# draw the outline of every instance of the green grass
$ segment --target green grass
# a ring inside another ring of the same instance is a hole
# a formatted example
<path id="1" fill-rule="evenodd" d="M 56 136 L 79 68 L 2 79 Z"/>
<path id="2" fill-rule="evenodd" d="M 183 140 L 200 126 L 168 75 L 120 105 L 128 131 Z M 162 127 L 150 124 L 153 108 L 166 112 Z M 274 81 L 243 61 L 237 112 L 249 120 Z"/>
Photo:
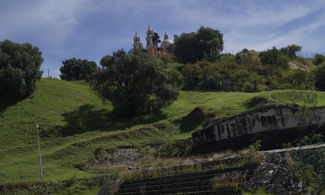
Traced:
<path id="1" fill-rule="evenodd" d="M 76 167 L 93 159 L 93 152 L 100 147 L 105 148 L 130 145 L 142 145 L 154 143 L 164 143 L 189 138 L 194 129 L 187 131 L 181 130 L 180 125 L 174 122 L 192 111 L 195 107 L 199 106 L 205 109 L 216 110 L 217 117 L 231 116 L 247 110 L 244 102 L 255 96 L 266 96 L 276 103 L 290 103 L 287 97 L 290 91 L 286 90 L 257 93 L 223 92 L 189 92 L 181 91 L 178 100 L 168 107 L 163 109 L 162 115 L 156 116 L 148 115 L 125 120 L 117 119 L 111 114 L 112 106 L 109 102 L 105 105 L 92 90 L 83 82 L 69 82 L 53 79 L 42 79 L 39 83 L 35 92 L 27 99 L 14 103 L 1 102 L 0 109 L 0 183 L 34 181 L 39 181 L 39 167 L 35 123 L 40 124 L 41 146 L 43 161 L 43 168 L 45 181 L 52 181 L 94 176 L 95 173 L 83 171 Z M 318 93 L 318 105 L 325 105 L 325 93 Z M 309 93 L 300 90 L 299 93 Z M 154 125 L 159 123 L 164 125 Z M 201 127 L 197 125 L 196 129 Z"/>
<path id="2" fill-rule="evenodd" d="M 272 195 L 270 194 L 265 192 L 264 190 L 260 189 L 256 192 L 244 192 L 241 194 L 246 195 Z"/>

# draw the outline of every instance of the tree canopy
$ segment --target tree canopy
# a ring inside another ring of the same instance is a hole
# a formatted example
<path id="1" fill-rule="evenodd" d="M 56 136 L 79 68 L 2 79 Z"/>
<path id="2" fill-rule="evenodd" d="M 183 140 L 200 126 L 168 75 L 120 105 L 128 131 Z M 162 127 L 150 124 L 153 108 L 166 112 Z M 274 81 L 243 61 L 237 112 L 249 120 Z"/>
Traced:
<path id="1" fill-rule="evenodd" d="M 325 56 L 324 56 L 320 54 L 316 54 L 314 57 L 313 64 L 318 65 L 325 61 Z"/>
<path id="2" fill-rule="evenodd" d="M 302 47 L 297 45 L 291 44 L 293 45 L 287 45 L 289 46 L 280 49 L 280 53 L 281 52 L 287 56 L 291 59 L 293 59 L 297 57 L 296 54 L 296 53 L 301 51 Z"/>
<path id="3" fill-rule="evenodd" d="M 1 99 L 8 99 L 15 100 L 23 98 L 31 94 L 34 90 L 36 86 L 36 82 L 40 80 L 42 75 L 42 71 L 40 71 L 40 67 L 43 61 L 39 48 L 35 47 L 28 43 L 20 44 L 6 40 L 0 43 L 0 89 Z"/>
<path id="4" fill-rule="evenodd" d="M 325 62 L 324 62 L 320 64 L 314 72 L 315 76 L 315 81 L 316 79 L 315 84 L 316 88 L 318 88 L 320 90 L 325 91 Z"/>
<path id="5" fill-rule="evenodd" d="M 140 50 L 131 50 L 128 54 L 123 50 L 119 50 L 111 56 L 107 55 L 102 58 L 100 63 L 102 67 L 92 78 L 91 83 L 92 88 L 98 92 L 103 99 L 111 101 L 114 107 L 114 110 L 120 114 L 130 116 L 138 114 L 148 113 L 158 111 L 164 106 L 171 104 L 178 96 L 178 91 L 172 84 L 172 82 L 168 82 L 168 76 L 166 69 L 161 61 L 151 57 L 147 53 Z"/>
<path id="6" fill-rule="evenodd" d="M 288 69 L 289 67 L 288 65 L 289 59 L 286 55 L 279 51 L 277 48 L 273 47 L 272 49 L 269 49 L 266 51 L 261 52 L 259 56 L 261 61 L 263 65 L 267 65 L 267 64 L 271 65 L 275 65 L 279 67 L 284 69 Z"/>
<path id="7" fill-rule="evenodd" d="M 87 59 L 82 60 L 80 59 L 73 58 L 65 60 L 62 62 L 63 66 L 61 66 L 60 71 L 61 73 L 60 78 L 63 80 L 71 81 L 76 80 L 84 80 L 86 79 L 97 70 L 97 65 L 95 62 L 86 60 Z"/>
<path id="8" fill-rule="evenodd" d="M 202 26 L 198 29 L 196 33 L 195 32 L 187 33 L 183 33 L 179 36 L 175 35 L 174 40 L 174 46 L 173 44 L 174 53 L 178 61 L 182 63 L 194 63 L 199 61 L 203 59 L 206 60 L 212 60 L 217 58 L 220 54 L 223 49 L 223 35 L 220 31 L 207 27 Z"/>

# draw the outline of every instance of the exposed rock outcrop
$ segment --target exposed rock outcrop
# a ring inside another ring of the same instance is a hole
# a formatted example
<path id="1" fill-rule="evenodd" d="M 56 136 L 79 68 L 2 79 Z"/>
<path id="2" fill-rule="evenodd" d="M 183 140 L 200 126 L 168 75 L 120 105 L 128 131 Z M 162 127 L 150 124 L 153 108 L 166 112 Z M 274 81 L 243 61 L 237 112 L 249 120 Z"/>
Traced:
<path id="1" fill-rule="evenodd" d="M 325 124 L 325 107 L 316 107 L 308 108 L 300 107 L 297 105 L 271 105 L 269 106 L 262 107 L 252 111 L 246 112 L 236 116 L 226 118 L 209 120 L 204 126 L 204 128 L 193 133 L 192 136 L 193 142 L 195 147 L 202 147 L 206 146 L 217 150 L 221 147 L 227 148 L 244 144 L 250 144 L 249 141 L 252 137 L 258 135 L 261 137 L 269 137 L 283 134 L 287 139 L 293 137 L 298 134 L 296 130 L 300 128 L 305 128 L 311 126 L 319 127 Z M 277 141 L 275 138 L 272 142 Z"/>
<path id="2" fill-rule="evenodd" d="M 253 190 L 263 189 L 268 192 L 276 194 L 298 194 L 302 193 L 305 189 L 305 187 L 303 183 L 296 174 L 287 164 L 284 158 L 279 154 L 275 154 L 274 158 L 269 158 L 263 161 L 260 165 L 255 171 L 253 176 L 250 179 L 247 184 L 247 189 L 255 191 Z"/>
<path id="3" fill-rule="evenodd" d="M 114 166 L 118 165 L 119 166 L 124 165 L 128 165 L 132 164 L 132 165 L 140 163 L 142 159 L 142 156 L 138 148 L 129 146 L 127 147 L 121 147 L 110 149 L 106 149 L 100 148 L 96 150 L 94 154 L 95 158 L 95 159 L 89 162 L 88 162 L 81 167 L 82 170 L 87 170 L 93 168 L 97 168 L 101 166 Z"/>

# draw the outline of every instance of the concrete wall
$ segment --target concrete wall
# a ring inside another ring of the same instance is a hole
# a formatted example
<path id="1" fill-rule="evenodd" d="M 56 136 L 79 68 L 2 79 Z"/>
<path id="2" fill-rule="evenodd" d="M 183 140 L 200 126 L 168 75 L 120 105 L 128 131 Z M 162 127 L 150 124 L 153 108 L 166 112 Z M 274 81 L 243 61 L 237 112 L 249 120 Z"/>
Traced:
<path id="1" fill-rule="evenodd" d="M 192 135 L 194 145 L 207 144 L 211 142 L 217 142 L 257 134 L 270 133 L 273 131 L 284 131 L 301 127 L 306 127 L 312 125 L 320 126 L 325 124 L 325 107 L 302 108 L 296 105 L 271 105 L 269 106 L 263 107 L 252 111 L 246 112 L 236 116 L 226 118 L 209 120 L 205 125 L 203 129 L 196 131 Z"/>

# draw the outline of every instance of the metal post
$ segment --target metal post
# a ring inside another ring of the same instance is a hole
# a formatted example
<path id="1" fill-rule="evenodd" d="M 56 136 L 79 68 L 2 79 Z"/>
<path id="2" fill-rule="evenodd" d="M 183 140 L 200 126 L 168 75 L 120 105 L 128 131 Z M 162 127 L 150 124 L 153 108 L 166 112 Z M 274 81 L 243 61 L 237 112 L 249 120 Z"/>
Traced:
<path id="1" fill-rule="evenodd" d="M 39 127 L 37 123 L 36 124 L 37 136 L 38 142 L 38 146 L 39 156 L 40 168 L 40 172 L 41 180 L 43 180 L 42 164 L 41 154 L 40 147 L 39 133 L 38 130 Z"/>

